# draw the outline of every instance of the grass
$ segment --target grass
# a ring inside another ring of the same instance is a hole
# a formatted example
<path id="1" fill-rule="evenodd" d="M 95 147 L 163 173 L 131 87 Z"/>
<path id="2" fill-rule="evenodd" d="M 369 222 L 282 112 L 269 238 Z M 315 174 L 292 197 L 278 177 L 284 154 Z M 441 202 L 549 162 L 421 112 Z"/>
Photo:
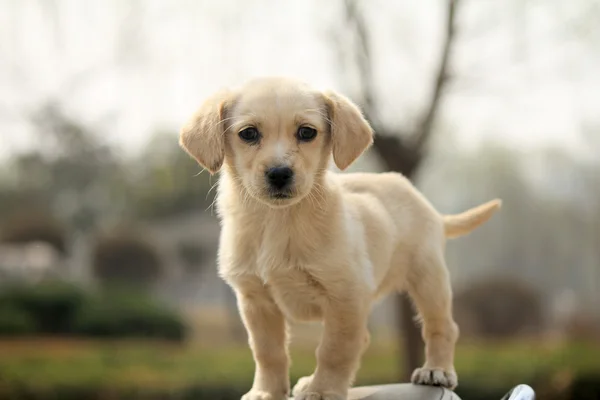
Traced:
<path id="1" fill-rule="evenodd" d="M 32 390 L 50 390 L 57 387 L 92 388 L 107 388 L 113 390 L 180 390 L 192 386 L 226 386 L 249 387 L 253 374 L 253 363 L 250 352 L 245 345 L 221 347 L 206 345 L 177 345 L 152 342 L 128 341 L 103 342 L 51 339 L 17 339 L 0 341 L 0 387 L 28 387 Z M 541 374 L 556 376 L 600 371 L 600 343 L 584 343 L 552 344 L 520 341 L 509 343 L 462 343 L 457 349 L 456 367 L 461 381 L 477 382 L 483 385 L 508 385 L 525 382 Z M 392 346 L 373 345 L 364 357 L 357 384 L 395 382 L 400 373 L 398 354 Z M 315 362 L 313 348 L 294 347 L 291 352 L 293 361 L 291 372 L 293 382 L 299 377 L 311 373 Z"/>

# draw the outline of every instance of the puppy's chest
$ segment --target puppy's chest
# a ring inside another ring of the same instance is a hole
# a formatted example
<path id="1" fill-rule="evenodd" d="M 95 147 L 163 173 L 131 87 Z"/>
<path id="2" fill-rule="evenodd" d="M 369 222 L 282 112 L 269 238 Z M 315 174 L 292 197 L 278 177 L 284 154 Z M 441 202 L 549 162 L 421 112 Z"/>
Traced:
<path id="1" fill-rule="evenodd" d="M 318 239 L 315 232 L 307 231 L 300 231 L 289 226 L 291 222 L 284 220 L 277 220 L 269 219 L 259 232 L 255 232 L 253 236 L 254 249 L 253 253 L 255 273 L 265 281 L 278 278 L 282 271 L 288 271 L 293 267 L 301 269 L 319 262 L 319 256 L 322 252 L 323 248 Z"/>
<path id="2" fill-rule="evenodd" d="M 269 229 L 265 227 L 260 236 L 256 237 L 254 257 L 252 269 L 254 273 L 269 290 L 273 298 L 287 317 L 294 320 L 313 320 L 321 317 L 321 305 L 326 290 L 316 277 L 312 271 L 323 268 L 324 258 L 320 256 L 322 249 L 311 240 L 307 238 L 299 237 L 292 232 L 283 232 L 279 229 Z"/>
<path id="3" fill-rule="evenodd" d="M 326 289 L 309 271 L 301 268 L 293 267 L 269 272 L 265 284 L 274 300 L 287 318 L 291 320 L 306 321 L 318 319 L 322 316 L 322 305 L 326 295 Z"/>

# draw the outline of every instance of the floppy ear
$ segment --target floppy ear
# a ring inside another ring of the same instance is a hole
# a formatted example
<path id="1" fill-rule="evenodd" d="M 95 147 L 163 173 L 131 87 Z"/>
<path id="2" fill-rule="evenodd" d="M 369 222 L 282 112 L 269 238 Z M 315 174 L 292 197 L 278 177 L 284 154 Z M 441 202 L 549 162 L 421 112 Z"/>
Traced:
<path id="1" fill-rule="evenodd" d="M 332 92 L 324 93 L 331 125 L 332 142 L 334 162 L 340 170 L 344 170 L 352 164 L 373 142 L 373 131 L 370 125 L 363 116 L 359 108 L 351 101 L 342 95 Z"/>
<path id="2" fill-rule="evenodd" d="M 196 159 L 198 163 L 212 174 L 215 174 L 221 167 L 223 163 L 225 150 L 224 135 L 224 122 L 226 110 L 232 98 L 231 92 L 225 90 L 221 90 L 207 99 L 189 121 L 184 125 L 180 131 L 179 142 L 180 146 L 189 154 Z"/>

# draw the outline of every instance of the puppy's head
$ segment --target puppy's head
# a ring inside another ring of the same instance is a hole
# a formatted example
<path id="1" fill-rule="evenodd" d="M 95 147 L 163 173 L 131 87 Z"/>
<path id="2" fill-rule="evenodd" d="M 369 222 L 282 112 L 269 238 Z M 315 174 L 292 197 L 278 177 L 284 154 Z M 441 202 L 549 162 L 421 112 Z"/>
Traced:
<path id="1" fill-rule="evenodd" d="M 299 82 L 281 78 L 264 78 L 251 81 L 237 91 L 222 91 L 209 98 L 180 133 L 180 145 L 212 174 L 216 173 L 225 162 L 236 179 L 251 196 L 273 207 L 287 206 L 298 202 L 318 186 L 319 179 L 327 168 L 331 154 L 339 169 L 345 170 L 373 141 L 373 131 L 359 110 L 350 100 L 336 93 L 317 91 Z"/>

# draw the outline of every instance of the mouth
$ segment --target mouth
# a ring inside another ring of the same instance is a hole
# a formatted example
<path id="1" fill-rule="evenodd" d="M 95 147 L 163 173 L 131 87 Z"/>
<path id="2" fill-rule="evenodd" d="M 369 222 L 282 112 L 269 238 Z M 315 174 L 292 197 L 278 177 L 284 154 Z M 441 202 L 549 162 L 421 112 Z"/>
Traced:
<path id="1" fill-rule="evenodd" d="M 273 199 L 282 200 L 289 199 L 293 197 L 293 195 L 291 191 L 271 191 L 269 192 L 269 196 Z"/>

